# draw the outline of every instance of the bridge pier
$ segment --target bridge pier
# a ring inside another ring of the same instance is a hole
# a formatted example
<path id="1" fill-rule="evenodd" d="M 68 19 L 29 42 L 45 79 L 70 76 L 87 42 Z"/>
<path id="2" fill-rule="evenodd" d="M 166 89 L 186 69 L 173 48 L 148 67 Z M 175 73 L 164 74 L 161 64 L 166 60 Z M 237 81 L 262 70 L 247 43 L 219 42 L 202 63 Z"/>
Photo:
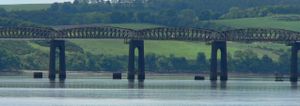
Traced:
<path id="1" fill-rule="evenodd" d="M 215 81 L 219 78 L 216 77 L 218 77 L 218 73 L 217 68 L 218 66 L 217 53 L 219 49 L 221 52 L 221 65 L 220 69 L 221 67 L 220 80 L 222 81 L 226 81 L 228 80 L 227 63 L 227 46 L 226 41 L 213 41 L 212 43 L 211 60 L 210 78 L 211 81 Z"/>
<path id="2" fill-rule="evenodd" d="M 297 82 L 298 80 L 298 52 L 300 49 L 300 43 L 296 42 L 297 43 L 292 43 L 291 46 L 292 46 L 291 51 L 291 65 L 290 80 L 292 82 Z"/>
<path id="3" fill-rule="evenodd" d="M 63 40 L 51 40 L 50 43 L 50 56 L 49 73 L 49 80 L 54 81 L 56 77 L 56 50 L 58 47 L 59 51 L 59 79 L 60 81 L 64 81 L 66 78 L 66 68 L 65 51 L 65 41 Z"/>
<path id="4" fill-rule="evenodd" d="M 130 40 L 129 43 L 129 52 L 128 69 L 127 79 L 130 80 L 134 80 L 135 78 L 135 73 L 136 75 L 135 68 L 135 50 L 137 47 L 138 51 L 138 70 L 137 74 L 138 76 L 138 80 L 144 80 L 145 78 L 145 65 L 144 60 L 145 62 L 144 57 L 144 41 L 142 40 Z"/>

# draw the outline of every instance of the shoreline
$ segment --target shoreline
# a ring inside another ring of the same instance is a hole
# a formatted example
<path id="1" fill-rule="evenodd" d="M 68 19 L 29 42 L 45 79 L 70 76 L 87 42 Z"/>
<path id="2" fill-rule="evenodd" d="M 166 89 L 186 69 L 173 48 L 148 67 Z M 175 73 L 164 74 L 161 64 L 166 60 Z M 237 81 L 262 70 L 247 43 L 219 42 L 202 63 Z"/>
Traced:
<path id="1" fill-rule="evenodd" d="M 67 75 L 69 76 L 82 77 L 106 77 L 110 78 L 114 72 L 100 71 L 67 71 Z M 150 72 L 146 72 L 146 77 L 149 76 L 154 76 L 169 77 L 167 76 L 174 77 L 182 77 L 186 76 L 193 77 L 198 75 L 203 76 L 206 78 L 210 77 L 209 76 L 209 73 L 206 72 L 202 74 L 203 73 L 160 73 Z M 46 76 L 48 75 L 48 71 L 46 70 L 19 70 L 21 71 L 17 71 L 9 72 L 11 71 L 0 72 L 0 76 L 32 76 L 34 72 L 41 72 Z M 274 78 L 275 76 L 275 74 L 257 73 L 239 73 L 229 72 L 228 75 L 229 77 L 238 78 L 253 78 L 258 77 L 265 78 L 263 77 Z M 121 72 L 124 79 L 125 78 L 127 77 L 127 72 L 123 71 L 125 72 Z M 286 74 L 283 74 L 284 77 L 288 77 L 290 75 Z"/>

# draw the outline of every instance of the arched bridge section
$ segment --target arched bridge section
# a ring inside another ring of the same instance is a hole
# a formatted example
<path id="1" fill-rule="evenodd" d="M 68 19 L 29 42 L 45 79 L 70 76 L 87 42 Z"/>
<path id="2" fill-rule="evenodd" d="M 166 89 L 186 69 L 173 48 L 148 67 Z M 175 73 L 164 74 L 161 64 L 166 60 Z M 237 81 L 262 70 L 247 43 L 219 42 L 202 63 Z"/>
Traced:
<path id="1" fill-rule="evenodd" d="M 192 28 L 180 28 L 164 27 L 136 30 L 116 27 L 106 26 L 85 26 L 83 27 L 60 28 L 36 27 L 0 27 L 0 38 L 13 39 L 30 39 L 34 40 L 36 39 L 40 40 L 45 39 L 58 39 L 62 40 L 67 39 L 106 39 L 104 38 L 113 39 L 123 39 L 146 40 L 172 40 L 195 41 L 283 41 L 287 42 L 292 41 L 300 41 L 300 32 L 293 31 L 280 29 L 256 28 L 250 28 L 230 30 L 221 32 L 213 30 Z"/>
<path id="2" fill-rule="evenodd" d="M 128 38 L 128 37 L 133 35 L 136 33 L 135 30 L 122 28 L 106 26 L 96 26 L 94 27 L 83 27 L 67 28 L 58 30 L 58 34 L 54 35 L 53 38 L 64 39 L 77 39 L 75 38 L 84 39 L 103 39 L 108 38 L 123 39 Z"/>
<path id="3" fill-rule="evenodd" d="M 56 33 L 56 31 L 50 28 L 33 27 L 0 27 L 0 38 L 8 39 L 13 38 L 11 39 L 15 38 L 30 39 L 48 39 L 52 37 L 52 35 L 55 35 Z"/>
<path id="4" fill-rule="evenodd" d="M 162 28 L 157 28 L 138 30 L 136 34 L 136 35 L 130 37 L 134 39 L 139 39 L 144 40 L 142 39 L 149 40 L 183 40 L 198 41 L 202 41 L 221 40 L 225 40 L 226 37 L 224 35 L 217 31 L 204 29 L 188 28 L 178 28 L 160 27 Z"/>
<path id="5" fill-rule="evenodd" d="M 85 39 L 85 38 L 89 39 L 90 38 L 102 39 L 107 38 L 126 39 L 145 40 L 194 40 L 201 41 L 220 40 L 224 40 L 226 36 L 219 36 L 223 34 L 220 34 L 220 33 L 216 31 L 203 29 L 189 28 L 170 28 L 168 27 L 154 28 L 139 30 L 127 29 L 123 28 L 106 26 L 101 27 L 97 26 L 99 27 L 80 27 L 61 29 L 57 31 L 60 33 L 53 37 L 54 38 L 66 39 L 79 38 Z"/>
<path id="6" fill-rule="evenodd" d="M 300 33 L 295 31 L 286 30 L 282 29 L 275 29 L 257 28 L 247 28 L 245 29 L 240 29 L 230 30 L 222 32 L 225 36 L 226 34 L 226 41 L 288 41 L 300 41 Z"/>

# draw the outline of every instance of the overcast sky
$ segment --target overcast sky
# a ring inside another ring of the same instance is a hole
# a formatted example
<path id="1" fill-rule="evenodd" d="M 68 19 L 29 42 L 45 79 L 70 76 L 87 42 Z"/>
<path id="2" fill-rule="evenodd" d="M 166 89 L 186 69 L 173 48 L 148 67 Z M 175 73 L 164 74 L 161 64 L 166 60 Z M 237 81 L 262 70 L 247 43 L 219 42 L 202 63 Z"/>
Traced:
<path id="1" fill-rule="evenodd" d="M 72 0 L 0 0 L 0 4 L 31 4 L 44 3 L 48 3 L 61 2 L 70 1 L 74 1 Z"/>

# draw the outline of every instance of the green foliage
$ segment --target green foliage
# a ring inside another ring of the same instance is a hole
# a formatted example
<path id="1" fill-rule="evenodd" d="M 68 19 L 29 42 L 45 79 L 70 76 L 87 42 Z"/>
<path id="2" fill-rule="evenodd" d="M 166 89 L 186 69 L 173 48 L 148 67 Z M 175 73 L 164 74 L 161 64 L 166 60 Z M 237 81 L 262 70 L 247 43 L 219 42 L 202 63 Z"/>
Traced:
<path id="1" fill-rule="evenodd" d="M 277 15 L 273 16 L 265 17 L 252 18 L 248 18 L 232 19 L 216 20 L 212 22 L 218 25 L 221 25 L 233 28 L 247 28 L 251 27 L 268 28 L 276 28 L 290 30 L 296 31 L 300 31 L 300 21 L 294 21 L 278 20 L 278 17 L 290 17 L 290 16 L 294 17 L 296 15 Z"/>
<path id="2" fill-rule="evenodd" d="M 244 9 L 236 7 L 232 7 L 227 14 L 225 14 L 220 18 L 227 18 L 225 19 L 232 18 L 242 18 L 259 17 L 263 17 L 268 16 L 274 14 L 299 14 L 300 9 L 299 5 L 276 5 L 274 6 L 269 6 L 259 7 L 255 7 Z"/>
<path id="3" fill-rule="evenodd" d="M 23 10 L 27 11 L 38 10 L 43 10 L 48 8 L 52 5 L 50 4 L 19 4 L 17 5 L 0 5 L 0 8 L 3 8 L 8 11 L 18 11 Z"/>
<path id="4" fill-rule="evenodd" d="M 3 50 L 0 50 L 0 69 L 1 71 L 6 70 L 16 70 L 20 68 L 20 63 L 19 58 L 18 58 L 15 56 L 11 55 L 7 52 Z"/>
<path id="5" fill-rule="evenodd" d="M 173 55 L 167 56 L 169 57 L 150 54 L 145 56 L 145 65 L 146 71 L 153 72 L 173 72 L 202 73 L 209 71 L 209 61 L 203 53 L 198 53 L 197 59 L 189 60 L 183 57 L 177 57 Z M 265 55 L 261 58 L 254 52 L 250 50 L 244 51 L 238 51 L 234 53 L 234 57 L 233 59 L 229 53 L 228 58 L 229 69 L 231 72 L 252 73 L 271 73 L 276 72 L 287 73 L 288 65 L 289 67 L 287 60 L 281 60 L 277 62 L 272 60 L 271 58 Z M 119 71 L 123 71 L 127 69 L 127 65 L 128 57 L 126 56 L 113 56 L 97 55 L 93 55 L 89 53 L 85 54 L 73 54 L 69 56 L 70 60 L 69 59 L 67 65 L 69 70 L 81 70 L 104 71 L 112 71 L 114 72 Z M 285 52 L 280 59 L 284 59 L 287 52 Z"/>
<path id="6" fill-rule="evenodd" d="M 280 2 L 283 0 L 275 0 L 281 3 L 275 3 L 275 1 L 271 1 L 251 0 L 252 4 L 245 3 L 244 0 L 229 0 L 225 1 L 215 0 L 188 0 L 190 1 L 182 0 L 163 0 L 165 1 L 157 0 L 140 1 L 138 0 L 131 1 L 113 2 L 108 2 L 91 0 L 93 1 L 85 0 L 77 0 L 73 3 L 69 2 L 61 3 L 56 3 L 52 4 L 49 8 L 45 10 L 25 11 L 17 11 L 9 12 L 9 15 L 4 17 L 10 18 L 14 18 L 32 22 L 42 24 L 50 25 L 73 24 L 81 24 L 104 23 L 129 23 L 134 22 L 145 23 L 160 24 L 170 26 L 179 26 L 202 27 L 200 20 L 208 20 L 217 19 L 221 16 L 230 10 L 229 14 L 224 16 L 232 17 L 230 14 L 234 14 L 238 15 L 243 12 L 240 8 L 254 8 L 257 6 L 263 6 L 266 4 L 272 5 L 295 4 L 300 2 L 292 0 L 287 2 Z M 276 7 L 276 10 L 272 10 L 273 11 L 284 10 L 285 8 Z M 222 4 L 225 6 L 217 6 L 214 4 Z M 233 16 L 236 17 L 248 17 L 248 15 L 244 16 Z M 230 9 L 234 6 L 238 7 L 235 9 Z M 252 14 L 256 14 L 258 12 L 249 12 Z M 265 10 L 270 12 L 272 8 Z M 253 9 L 250 11 L 254 11 L 258 9 Z M 261 11 L 265 9 L 259 9 Z M 287 8 L 286 11 L 290 11 Z M 245 0 L 249 2 L 251 1 Z"/>

